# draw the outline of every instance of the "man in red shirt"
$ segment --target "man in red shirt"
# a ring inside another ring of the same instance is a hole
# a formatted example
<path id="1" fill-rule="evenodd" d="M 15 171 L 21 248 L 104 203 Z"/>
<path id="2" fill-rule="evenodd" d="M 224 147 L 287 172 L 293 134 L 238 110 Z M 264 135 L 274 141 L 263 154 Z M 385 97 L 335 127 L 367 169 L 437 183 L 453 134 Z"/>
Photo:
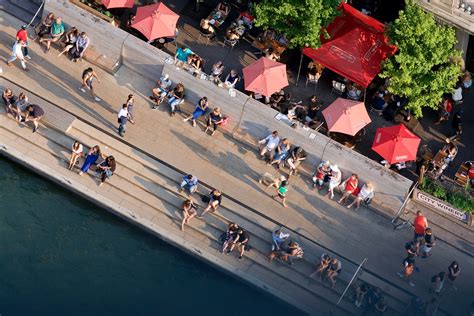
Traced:
<path id="1" fill-rule="evenodd" d="M 28 53 L 28 40 L 27 29 L 27 25 L 23 25 L 18 31 L 16 35 L 16 40 L 24 42 L 25 44 L 22 48 L 24 57 L 28 59 L 32 59 L 31 58 Z"/>
<path id="2" fill-rule="evenodd" d="M 414 225 L 414 239 L 415 241 L 419 239 L 424 237 L 426 228 L 428 228 L 428 224 L 427 219 L 421 212 L 422 211 L 417 211 L 417 216 L 415 217 L 413 225 Z"/>

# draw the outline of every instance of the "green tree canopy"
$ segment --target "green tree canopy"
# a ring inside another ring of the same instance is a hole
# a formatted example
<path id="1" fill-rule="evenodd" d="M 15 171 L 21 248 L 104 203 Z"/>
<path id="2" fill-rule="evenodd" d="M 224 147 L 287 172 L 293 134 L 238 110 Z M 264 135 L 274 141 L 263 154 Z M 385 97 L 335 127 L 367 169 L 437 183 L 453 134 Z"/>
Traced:
<path id="1" fill-rule="evenodd" d="M 407 108 L 411 109 L 415 117 L 422 117 L 422 107 L 436 108 L 441 101 L 443 94 L 452 92 L 460 74 L 461 69 L 459 64 L 453 61 L 459 58 L 460 52 L 453 48 L 456 41 L 455 30 L 451 27 L 437 24 L 433 16 L 425 12 L 418 6 L 408 1 L 405 9 L 401 11 L 399 17 L 389 29 L 388 34 L 391 43 L 398 47 L 398 53 L 388 60 L 384 65 L 381 77 L 390 78 L 390 84 L 388 90 L 392 93 L 407 97 L 409 101 Z"/>
<path id="2" fill-rule="evenodd" d="M 254 6 L 255 22 L 256 25 L 266 28 L 272 28 L 284 34 L 289 41 L 290 48 L 307 46 L 317 48 L 321 45 L 320 39 L 321 29 L 328 25 L 338 14 L 337 8 L 342 0 L 263 0 Z"/>

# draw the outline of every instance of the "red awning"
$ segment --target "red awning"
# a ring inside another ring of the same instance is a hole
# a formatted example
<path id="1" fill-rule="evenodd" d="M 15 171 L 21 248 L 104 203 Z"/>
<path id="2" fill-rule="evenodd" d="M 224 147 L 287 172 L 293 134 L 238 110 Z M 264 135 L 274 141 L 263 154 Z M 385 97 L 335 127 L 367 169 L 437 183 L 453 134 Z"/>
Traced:
<path id="1" fill-rule="evenodd" d="M 394 54 L 397 48 L 388 44 L 388 39 L 385 37 L 383 24 L 355 9 L 346 3 L 342 3 L 340 9 L 341 15 L 335 18 L 326 29 L 330 36 L 329 40 L 321 37 L 322 46 L 318 49 L 308 48 L 303 49 L 304 54 L 335 72 L 366 88 L 381 69 L 381 62 Z"/>

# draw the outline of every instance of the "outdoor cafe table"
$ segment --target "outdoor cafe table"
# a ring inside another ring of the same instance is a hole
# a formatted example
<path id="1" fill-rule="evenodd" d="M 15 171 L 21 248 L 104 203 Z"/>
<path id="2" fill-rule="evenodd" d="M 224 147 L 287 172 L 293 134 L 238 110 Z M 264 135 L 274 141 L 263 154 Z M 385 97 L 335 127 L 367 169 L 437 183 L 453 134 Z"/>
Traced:
<path id="1" fill-rule="evenodd" d="M 279 42 L 273 39 L 269 38 L 264 38 L 260 40 L 260 36 L 256 38 L 255 38 L 253 42 L 252 43 L 253 46 L 261 51 L 264 51 L 271 47 L 275 53 L 279 56 L 285 51 L 287 47 Z"/>
<path id="2" fill-rule="evenodd" d="M 207 18 L 207 19 L 211 25 L 216 26 L 214 27 L 219 28 L 225 21 L 227 17 L 228 16 L 223 16 L 222 13 L 217 10 L 217 6 L 209 15 Z"/>

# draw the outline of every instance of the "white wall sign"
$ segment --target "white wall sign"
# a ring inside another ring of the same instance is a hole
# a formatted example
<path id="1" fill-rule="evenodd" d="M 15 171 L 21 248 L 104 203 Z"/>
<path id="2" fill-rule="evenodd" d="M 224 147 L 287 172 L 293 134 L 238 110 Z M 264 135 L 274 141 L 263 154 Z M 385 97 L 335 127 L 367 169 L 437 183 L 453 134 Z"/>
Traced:
<path id="1" fill-rule="evenodd" d="M 443 203 L 443 202 L 428 195 L 421 191 L 417 190 L 416 189 L 416 194 L 414 194 L 414 198 L 424 204 L 437 210 L 454 217 L 462 221 L 467 221 L 467 214 L 459 211 L 451 206 Z"/>

